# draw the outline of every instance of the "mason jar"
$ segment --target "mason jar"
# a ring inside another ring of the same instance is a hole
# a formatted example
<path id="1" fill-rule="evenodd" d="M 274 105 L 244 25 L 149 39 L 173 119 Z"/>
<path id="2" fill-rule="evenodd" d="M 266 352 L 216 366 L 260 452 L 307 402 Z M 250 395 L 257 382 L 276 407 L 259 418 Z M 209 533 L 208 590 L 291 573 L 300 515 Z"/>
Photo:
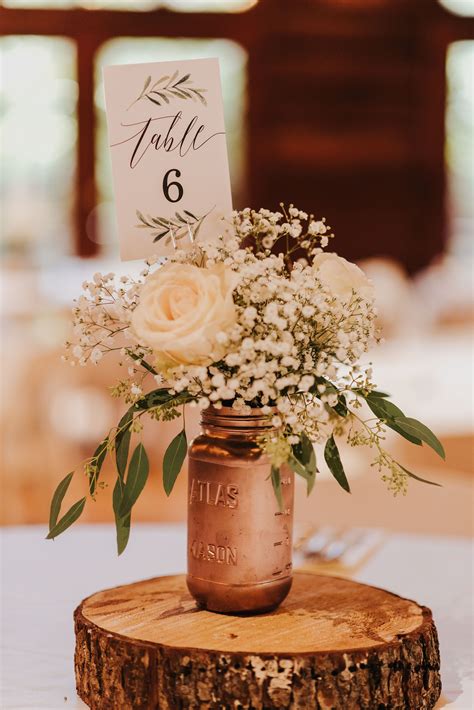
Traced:
<path id="1" fill-rule="evenodd" d="M 283 505 L 280 511 L 272 486 L 270 461 L 258 445 L 259 438 L 274 431 L 269 418 L 258 409 L 243 414 L 231 408 L 216 409 L 211 407 L 202 412 L 201 433 L 189 445 L 188 492 L 188 565 L 187 586 L 200 607 L 213 611 L 226 613 L 263 612 L 277 607 L 288 594 L 292 581 L 292 548 L 294 473 L 285 465 L 281 467 L 280 474 Z"/>

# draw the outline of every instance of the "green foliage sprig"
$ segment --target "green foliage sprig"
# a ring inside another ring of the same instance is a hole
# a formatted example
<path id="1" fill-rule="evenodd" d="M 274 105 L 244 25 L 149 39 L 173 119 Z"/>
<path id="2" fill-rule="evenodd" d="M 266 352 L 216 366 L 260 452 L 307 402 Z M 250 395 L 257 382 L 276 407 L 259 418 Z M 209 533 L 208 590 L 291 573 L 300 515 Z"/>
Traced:
<path id="1" fill-rule="evenodd" d="M 129 540 L 132 510 L 146 484 L 149 473 L 149 462 L 147 453 L 142 442 L 138 442 L 129 460 L 130 447 L 133 434 L 141 432 L 141 418 L 145 413 L 155 419 L 164 421 L 181 416 L 177 408 L 193 400 L 193 396 L 186 393 L 171 393 L 165 388 L 158 388 L 138 399 L 124 414 L 116 428 L 111 430 L 95 451 L 92 457 L 84 463 L 84 469 L 89 485 L 89 497 L 94 500 L 98 488 L 103 487 L 100 481 L 100 474 L 107 455 L 114 452 L 117 477 L 113 491 L 112 499 L 116 530 L 117 548 L 119 556 L 125 549 Z M 82 515 L 88 497 L 82 498 L 74 503 L 58 521 L 63 500 L 75 474 L 73 470 L 59 483 L 52 498 L 47 539 L 54 539 L 71 526 Z M 165 453 L 163 464 L 163 481 L 166 494 L 170 495 L 185 458 L 187 447 L 186 435 L 184 428 L 171 443 Z"/>
<path id="2" fill-rule="evenodd" d="M 316 479 L 316 473 L 318 472 L 315 453 L 313 445 L 305 433 L 301 434 L 299 443 L 292 445 L 292 451 L 288 460 L 289 465 L 295 473 L 305 479 L 307 484 L 307 496 L 312 492 Z"/>
<path id="3" fill-rule="evenodd" d="M 186 74 L 180 78 L 178 69 L 172 76 L 164 75 L 152 84 L 152 77 L 148 76 L 138 97 L 130 105 L 127 110 L 141 100 L 146 99 L 154 104 L 161 106 L 167 104 L 176 99 L 185 100 L 200 101 L 204 106 L 208 106 L 204 95 L 208 90 L 204 88 L 197 88 L 192 86 L 193 82 L 190 73 Z"/>
<path id="4" fill-rule="evenodd" d="M 194 241 L 197 237 L 203 222 L 208 213 L 200 217 L 197 216 L 188 210 L 184 209 L 183 214 L 175 212 L 175 218 L 153 217 L 143 215 L 139 210 L 135 211 L 140 224 L 136 225 L 139 228 L 146 228 L 152 231 L 153 242 L 157 242 L 166 237 L 165 243 L 169 245 L 171 241 L 171 236 L 170 232 L 172 231 L 174 240 L 178 241 L 189 235 L 189 230 L 191 230 Z"/>
<path id="5" fill-rule="evenodd" d="M 118 555 L 124 551 L 128 543 L 130 533 L 132 510 L 146 484 L 149 472 L 148 456 L 142 442 L 138 443 L 129 459 L 132 435 L 141 431 L 140 419 L 145 413 L 158 420 L 168 420 L 180 416 L 178 408 L 194 400 L 194 396 L 186 392 L 171 393 L 165 388 L 158 388 L 139 398 L 125 413 L 116 428 L 107 435 L 83 467 L 89 482 L 89 496 L 94 500 L 98 488 L 101 487 L 100 474 L 107 455 L 114 451 L 117 477 L 112 496 Z M 386 393 L 374 390 L 368 391 L 358 388 L 353 390 L 368 406 L 375 416 L 375 423 L 366 422 L 347 406 L 344 392 L 337 389 L 333 383 L 324 380 L 327 390 L 338 396 L 337 403 L 331 409 L 334 417 L 342 419 L 350 418 L 362 425 L 367 434 L 349 434 L 348 443 L 361 443 L 358 438 L 365 436 L 363 443 L 377 448 L 379 453 L 373 464 L 390 472 L 382 476 L 394 493 L 405 492 L 406 477 L 432 485 L 440 484 L 421 478 L 393 459 L 381 446 L 381 434 L 385 425 L 410 442 L 419 446 L 426 444 L 444 459 L 445 453 L 442 444 L 430 429 L 415 419 L 408 417 L 389 400 Z M 82 515 L 87 498 L 83 497 L 74 503 L 58 521 L 61 506 L 74 475 L 73 470 L 58 485 L 52 499 L 47 539 L 53 539 L 70 527 Z M 313 489 L 318 471 L 314 447 L 304 432 L 287 454 L 287 463 L 294 472 L 306 481 L 308 496 Z M 163 485 L 167 496 L 171 494 L 187 453 L 185 425 L 170 443 L 164 455 L 163 464 Z M 327 439 L 324 449 L 324 457 L 329 470 L 343 490 L 350 493 L 350 487 L 334 436 Z M 271 480 L 279 510 L 282 506 L 280 468 L 274 464 L 271 469 Z"/>
<path id="6" fill-rule="evenodd" d="M 348 419 L 359 425 L 356 431 L 350 431 L 347 438 L 348 443 L 355 446 L 360 444 L 376 448 L 378 453 L 372 465 L 384 472 L 382 478 L 394 494 L 406 493 L 407 477 L 429 485 L 440 486 L 437 482 L 430 481 L 415 474 L 394 459 L 382 446 L 385 427 L 390 428 L 411 443 L 419 446 L 426 444 L 436 452 L 441 458 L 445 459 L 445 452 L 441 443 L 432 431 L 422 423 L 410 417 L 406 417 L 402 411 L 388 399 L 388 394 L 375 390 L 367 391 L 357 387 L 349 390 L 358 397 L 354 409 L 361 406 L 360 400 L 364 400 L 376 417 L 372 420 L 364 420 L 354 410 L 349 408 L 346 401 L 347 390 L 341 390 L 322 376 L 317 381 L 318 386 L 324 384 L 328 393 L 337 395 L 337 403 L 333 406 L 325 405 L 334 419 L 342 421 Z M 294 472 L 307 482 L 307 495 L 312 492 L 318 471 L 314 447 L 306 434 L 302 433 L 297 444 L 293 444 L 286 458 L 286 462 Z M 324 445 L 324 458 L 330 472 L 344 491 L 351 493 L 350 486 L 334 435 L 330 434 Z M 269 439 L 261 444 L 271 458 L 275 460 L 275 452 L 279 446 L 284 450 L 284 440 Z M 271 477 L 275 494 L 278 502 L 280 494 L 279 478 L 274 471 Z M 310 391 L 319 398 L 316 386 Z"/>

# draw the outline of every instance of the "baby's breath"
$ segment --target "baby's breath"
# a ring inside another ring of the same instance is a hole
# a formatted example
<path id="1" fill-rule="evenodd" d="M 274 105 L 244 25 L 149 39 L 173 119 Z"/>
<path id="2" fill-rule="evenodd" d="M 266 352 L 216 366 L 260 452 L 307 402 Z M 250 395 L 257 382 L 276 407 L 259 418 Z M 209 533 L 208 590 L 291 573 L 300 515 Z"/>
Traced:
<path id="1" fill-rule="evenodd" d="M 378 421 L 363 421 L 357 414 L 364 400 L 374 389 L 371 367 L 362 365 L 361 359 L 377 338 L 375 323 L 376 314 L 371 285 L 359 269 L 336 255 L 323 252 L 334 235 L 324 217 L 316 217 L 294 207 L 281 205 L 281 211 L 243 209 L 233 213 L 233 235 L 207 243 L 196 243 L 188 250 L 178 249 L 169 261 L 206 269 L 221 264 L 236 277 L 232 294 L 237 316 L 232 325 L 212 334 L 219 347 L 219 360 L 210 358 L 208 365 L 172 363 L 166 353 L 155 352 L 144 342 L 138 342 L 131 326 L 133 312 L 139 303 L 142 285 L 162 263 L 156 259 L 148 259 L 139 279 L 98 273 L 83 284 L 83 294 L 77 299 L 73 311 L 73 336 L 66 345 L 66 359 L 75 365 L 99 364 L 107 354 L 115 353 L 128 376 L 111 387 L 111 394 L 134 406 L 146 394 L 148 383 L 164 386 L 176 396 L 173 402 L 148 408 L 147 413 L 154 420 L 167 421 L 180 416 L 179 397 L 201 408 L 229 406 L 239 411 L 259 407 L 266 414 L 277 432 L 262 438 L 260 444 L 276 466 L 290 459 L 292 448 L 303 436 L 313 443 L 324 443 L 329 437 L 345 435 L 350 446 L 363 446 L 374 449 L 377 454 L 373 463 L 392 492 L 405 492 L 407 474 L 383 451 L 383 425 Z M 132 429 L 137 432 L 142 425 L 138 418 Z M 87 475 L 93 475 L 93 461 Z"/>

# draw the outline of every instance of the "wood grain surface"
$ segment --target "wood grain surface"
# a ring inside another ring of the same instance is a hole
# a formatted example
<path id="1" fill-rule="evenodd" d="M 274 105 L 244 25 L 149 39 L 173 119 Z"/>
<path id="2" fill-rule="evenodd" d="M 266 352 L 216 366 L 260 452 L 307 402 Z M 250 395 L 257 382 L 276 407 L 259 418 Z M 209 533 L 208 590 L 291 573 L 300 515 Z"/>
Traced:
<path id="1" fill-rule="evenodd" d="M 278 610 L 257 616 L 226 616 L 198 609 L 187 591 L 184 576 L 162 577 L 95 593 L 76 609 L 76 677 L 78 693 L 91 708 L 110 709 L 162 708 L 168 710 L 179 708 L 242 708 L 343 709 L 376 708 L 380 710 L 433 708 L 440 693 L 439 656 L 436 630 L 429 610 L 383 590 L 339 578 L 296 572 L 290 595 Z"/>

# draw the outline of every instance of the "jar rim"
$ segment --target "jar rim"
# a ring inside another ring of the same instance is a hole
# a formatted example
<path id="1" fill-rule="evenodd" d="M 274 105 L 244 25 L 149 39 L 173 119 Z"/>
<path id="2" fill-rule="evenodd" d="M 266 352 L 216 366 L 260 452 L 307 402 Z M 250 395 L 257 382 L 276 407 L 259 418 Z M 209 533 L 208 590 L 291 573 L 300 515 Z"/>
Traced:
<path id="1" fill-rule="evenodd" d="M 249 411 L 245 411 L 237 410 L 231 407 L 214 408 L 212 405 L 202 411 L 201 416 L 202 424 L 233 429 L 253 429 L 258 428 L 267 429 L 274 428 L 271 421 L 271 417 L 277 409 L 272 407 L 272 414 L 264 414 L 261 408 L 253 408 Z"/>

